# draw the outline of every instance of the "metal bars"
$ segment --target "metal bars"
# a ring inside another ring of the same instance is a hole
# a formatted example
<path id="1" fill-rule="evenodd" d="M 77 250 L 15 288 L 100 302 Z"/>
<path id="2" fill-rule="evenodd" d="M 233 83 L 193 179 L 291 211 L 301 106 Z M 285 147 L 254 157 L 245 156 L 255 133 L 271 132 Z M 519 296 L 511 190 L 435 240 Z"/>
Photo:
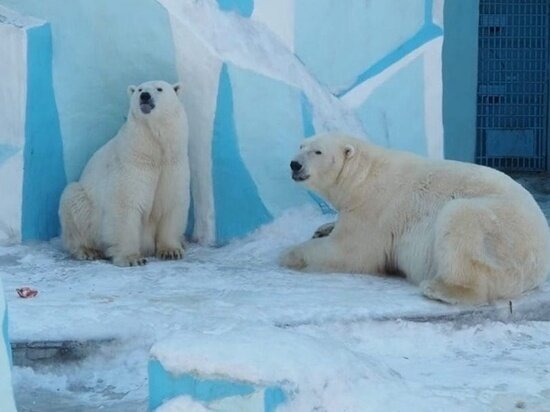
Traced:
<path id="1" fill-rule="evenodd" d="M 477 119 L 477 136 L 476 159 L 477 163 L 507 171 L 543 171 L 547 169 L 548 123 L 548 90 L 549 0 L 480 0 L 478 66 Z"/>

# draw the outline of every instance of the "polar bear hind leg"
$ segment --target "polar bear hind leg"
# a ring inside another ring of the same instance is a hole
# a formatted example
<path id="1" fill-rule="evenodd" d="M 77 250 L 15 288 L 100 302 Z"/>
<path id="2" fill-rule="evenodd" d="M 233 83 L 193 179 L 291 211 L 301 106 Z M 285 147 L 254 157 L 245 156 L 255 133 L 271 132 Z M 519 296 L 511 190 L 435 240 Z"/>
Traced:
<path id="1" fill-rule="evenodd" d="M 458 199 L 450 202 L 442 209 L 436 221 L 433 257 L 436 268 L 436 276 L 432 279 L 422 282 L 421 287 L 425 295 L 430 298 L 453 304 L 483 304 L 504 296 L 509 289 L 510 275 L 509 267 L 501 258 L 507 259 L 498 253 L 494 242 L 500 242 L 503 234 L 498 232 L 503 230 L 498 224 L 498 219 L 489 202 L 482 199 Z"/>
<path id="2" fill-rule="evenodd" d="M 62 229 L 63 242 L 69 251 L 76 259 L 83 260 L 87 260 L 106 259 L 104 254 L 91 237 L 94 232 L 92 203 L 81 184 L 75 182 L 68 185 L 62 195 L 60 202 L 60 221 Z"/>

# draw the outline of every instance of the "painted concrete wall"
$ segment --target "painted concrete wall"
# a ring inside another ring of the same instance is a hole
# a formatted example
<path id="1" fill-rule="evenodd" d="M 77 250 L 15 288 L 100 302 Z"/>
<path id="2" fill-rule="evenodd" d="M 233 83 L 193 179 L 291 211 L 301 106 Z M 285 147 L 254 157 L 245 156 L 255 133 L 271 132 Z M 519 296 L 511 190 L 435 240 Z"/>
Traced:
<path id="1" fill-rule="evenodd" d="M 173 83 L 176 79 L 173 47 L 167 13 L 155 0 L 143 0 L 137 8 L 133 0 L 118 0 L 114 2 L 107 0 L 76 0 L 68 2 L 60 0 L 0 0 L 0 5 L 8 7 L 22 14 L 39 18 L 49 22 L 51 26 L 53 46 L 55 50 L 53 73 L 53 84 L 63 139 L 66 171 L 69 182 L 78 178 L 87 160 L 98 148 L 116 133 L 127 113 L 127 101 L 126 86 L 143 82 L 152 78 L 162 78 Z"/>
<path id="2" fill-rule="evenodd" d="M 136 5 L 135 1 L 83 0 L 0 0 L 0 4 L 45 23 L 25 37 L 0 36 L 0 49 L 12 50 L 19 59 L 8 80 L 0 84 L 0 93 L 9 94 L 16 103 L 15 114 L 0 114 L 13 119 L 9 137 L 0 137 L 0 162 L 19 149 L 19 163 L 13 166 L 15 193 L 9 196 L 12 210 L 0 230 L 4 238 L 45 239 L 58 233 L 56 212 L 59 191 L 66 181 L 76 180 L 93 152 L 116 133 L 127 111 L 126 85 L 156 78 L 184 82 L 184 100 L 190 121 L 190 154 L 193 207 L 192 238 L 207 244 L 221 244 L 252 231 L 292 207 L 311 202 L 327 210 L 327 205 L 298 188 L 289 177 L 288 164 L 301 139 L 318 132 L 339 129 L 384 145 L 435 157 L 443 156 L 442 86 L 443 0 L 374 1 L 351 0 L 346 5 L 330 0 L 280 0 L 276 8 L 271 0 L 145 0 Z M 12 136 L 18 136 L 18 145 L 10 147 Z M 48 207 L 35 207 L 48 198 Z M 23 172 L 25 160 L 32 166 Z"/>
<path id="3" fill-rule="evenodd" d="M 446 0 L 445 7 L 445 39 L 443 49 L 443 80 L 444 84 L 443 103 L 443 114 L 445 133 L 445 157 L 450 159 L 471 162 L 475 161 L 477 95 L 478 45 L 479 0 Z"/>
<path id="4" fill-rule="evenodd" d="M 2 283 L 0 278 L 0 411 L 5 412 L 16 412 L 11 381 L 11 349 L 8 336 L 8 318 L 6 302 L 4 297 Z"/>
<path id="5" fill-rule="evenodd" d="M 340 3 L 330 0 L 304 0 L 296 2 L 295 10 L 295 52 L 320 81 L 334 92 L 340 95 L 356 86 L 370 76 L 367 71 L 377 64 L 383 64 L 388 59 L 388 55 L 418 35 L 428 38 L 430 34 L 421 33 L 426 19 L 431 25 L 431 18 L 424 15 L 431 12 L 432 3 L 421 0 L 394 0 L 378 1 L 348 0 L 344 7 Z"/>
<path id="6" fill-rule="evenodd" d="M 0 102 L 12 102 L 12 104 L 3 104 L 4 108 L 0 112 L 0 122 L 4 125 L 0 130 L 0 197 L 2 201 L 0 208 L 0 243 L 13 243 L 21 240 L 22 191 L 23 183 L 22 175 L 25 117 L 26 91 L 23 86 L 26 82 L 26 35 L 24 23 L 33 24 L 29 22 L 18 22 L 16 15 L 0 9 L 5 18 L 0 25 L 0 50 L 0 54 L 7 57 L 0 60 Z M 17 24 L 10 24 L 13 20 Z"/>
<path id="7" fill-rule="evenodd" d="M 0 243 L 11 243 L 26 239 L 47 238 L 57 235 L 59 226 L 57 215 L 58 200 L 61 192 L 66 183 L 58 116 L 52 83 L 52 46 L 50 25 L 42 20 L 26 17 L 0 7 L 0 49 L 8 59 L 2 59 L 0 70 L 3 74 L 0 83 L 0 94 L 3 100 L 0 120 L 5 127 L 0 133 L 0 194 L 2 201 L 0 205 Z"/>
<path id="8" fill-rule="evenodd" d="M 149 394 L 149 407 L 150 411 L 161 410 L 164 406 L 169 410 L 185 410 L 185 407 L 178 407 L 177 399 L 182 396 L 190 398 L 204 406 L 204 411 L 274 412 L 287 402 L 288 396 L 280 386 L 267 386 L 263 383 L 228 379 L 229 378 L 203 376 L 197 373 L 180 373 L 172 371 L 156 359 L 150 359 L 148 368 Z M 175 354 L 168 354 L 169 358 Z M 172 404 L 171 409 L 167 406 Z"/>

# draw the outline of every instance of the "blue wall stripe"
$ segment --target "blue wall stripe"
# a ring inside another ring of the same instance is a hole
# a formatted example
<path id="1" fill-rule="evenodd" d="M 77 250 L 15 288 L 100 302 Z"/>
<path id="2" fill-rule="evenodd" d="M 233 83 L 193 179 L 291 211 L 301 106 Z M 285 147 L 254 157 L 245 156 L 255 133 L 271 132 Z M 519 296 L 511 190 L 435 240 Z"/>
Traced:
<path id="1" fill-rule="evenodd" d="M 58 207 L 60 195 L 66 184 L 66 180 L 63 159 L 63 151 L 62 140 L 52 81 L 52 43 L 50 25 L 47 24 L 32 28 L 27 31 L 27 95 L 24 160 L 23 196 L 22 203 L 22 240 L 45 240 L 57 235 L 59 231 Z"/>
<path id="2" fill-rule="evenodd" d="M 273 218 L 261 200 L 256 186 L 244 164 L 240 154 L 234 121 L 232 88 L 227 66 L 225 63 L 221 70 L 220 76 L 212 146 L 212 166 L 214 201 L 216 220 L 216 244 L 225 244 L 232 238 L 242 236 L 271 221 Z"/>
<path id="3" fill-rule="evenodd" d="M 443 66 L 443 109 L 444 143 L 445 158 L 469 162 L 475 162 L 476 142 L 477 89 L 478 69 L 478 46 L 479 6 L 478 1 L 446 0 L 444 5 L 445 37 L 442 54 Z"/>
<path id="4" fill-rule="evenodd" d="M 309 137 L 313 136 L 316 132 L 313 123 L 313 119 L 312 106 L 308 98 L 302 91 L 301 96 L 301 100 L 302 120 L 304 137 Z"/>
<path id="5" fill-rule="evenodd" d="M 382 72 L 395 63 L 400 60 L 408 54 L 426 43 L 434 39 L 443 35 L 443 29 L 440 27 L 431 23 L 426 24 L 411 38 L 406 41 L 396 49 L 371 66 L 365 71 L 359 75 L 354 83 L 343 91 L 337 94 L 339 98 L 366 80 Z"/>
<path id="6" fill-rule="evenodd" d="M 179 396 L 190 396 L 194 401 L 205 402 L 211 402 L 234 396 L 247 396 L 263 389 L 262 387 L 257 387 L 247 383 L 223 379 L 202 379 L 191 374 L 185 373 L 177 376 L 165 370 L 161 362 L 157 360 L 150 360 L 148 366 L 149 398 L 149 406 L 150 410 L 154 410 L 167 401 L 175 398 Z M 277 408 L 287 402 L 288 398 L 284 390 L 280 387 L 275 386 L 271 386 L 264 389 L 264 410 L 266 412 L 275 412 Z"/>
<path id="7" fill-rule="evenodd" d="M 302 118 L 304 137 L 309 137 L 314 136 L 316 132 L 313 123 L 313 119 L 312 106 L 307 97 L 304 93 L 301 93 L 301 102 Z M 323 214 L 336 214 L 335 210 L 324 200 L 316 194 L 310 191 L 308 193 L 314 201 L 320 208 Z"/>
<path id="8" fill-rule="evenodd" d="M 217 0 L 219 6 L 221 10 L 228 11 L 234 11 L 244 17 L 249 17 L 252 15 L 254 8 L 254 0 Z"/>
<path id="9" fill-rule="evenodd" d="M 12 365 L 12 356 L 9 338 L 8 331 L 8 309 L 6 304 L 4 308 L 4 313 L 2 321 L 2 338 L 5 344 L 5 345 L 7 352 L 10 365 Z M 0 289 L 0 293 L 3 293 L 3 290 Z"/>
<path id="10" fill-rule="evenodd" d="M 433 0 L 425 0 L 425 20 L 424 25 L 429 25 L 433 23 Z"/>
<path id="11" fill-rule="evenodd" d="M 161 363 L 157 360 L 151 360 L 148 365 L 149 397 L 149 404 L 150 410 L 154 410 L 164 402 L 179 396 L 186 395 L 197 401 L 209 402 L 232 396 L 246 396 L 255 392 L 255 388 L 251 385 L 227 380 L 217 379 L 199 379 L 190 374 L 184 374 L 176 376 L 165 370 Z"/>

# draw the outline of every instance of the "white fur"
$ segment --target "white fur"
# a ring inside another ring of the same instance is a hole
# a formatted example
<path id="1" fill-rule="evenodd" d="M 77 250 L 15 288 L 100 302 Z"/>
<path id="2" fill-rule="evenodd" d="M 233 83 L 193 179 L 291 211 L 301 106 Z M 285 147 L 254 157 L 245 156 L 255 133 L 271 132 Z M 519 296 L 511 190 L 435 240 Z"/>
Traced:
<path id="1" fill-rule="evenodd" d="M 284 252 L 280 262 L 287 267 L 303 270 L 388 274 L 399 273 L 415 284 L 419 284 L 425 296 L 450 303 L 482 304 L 502 298 L 510 298 L 541 285 L 550 271 L 550 234 L 547 221 L 530 193 L 508 176 L 496 170 L 477 165 L 445 160 L 431 160 L 408 153 L 384 149 L 363 141 L 339 134 L 329 134 L 307 140 L 294 160 L 302 164 L 303 168 L 295 177 L 307 178 L 302 184 L 327 198 L 339 210 L 339 218 L 329 236 L 309 240 Z"/>
<path id="2" fill-rule="evenodd" d="M 96 152 L 85 167 L 79 182 L 69 184 L 62 194 L 59 213 L 61 222 L 63 242 L 71 254 L 79 259 L 111 258 L 114 264 L 121 266 L 141 265 L 147 261 L 143 257 L 154 255 L 164 259 L 177 259 L 183 256 L 182 236 L 187 224 L 190 197 L 189 190 L 188 129 L 186 113 L 179 98 L 180 87 L 160 80 L 129 87 L 130 107 L 127 122 L 122 126 L 117 135 Z M 141 92 L 150 92 L 156 107 L 146 115 L 140 108 L 140 96 Z"/>

